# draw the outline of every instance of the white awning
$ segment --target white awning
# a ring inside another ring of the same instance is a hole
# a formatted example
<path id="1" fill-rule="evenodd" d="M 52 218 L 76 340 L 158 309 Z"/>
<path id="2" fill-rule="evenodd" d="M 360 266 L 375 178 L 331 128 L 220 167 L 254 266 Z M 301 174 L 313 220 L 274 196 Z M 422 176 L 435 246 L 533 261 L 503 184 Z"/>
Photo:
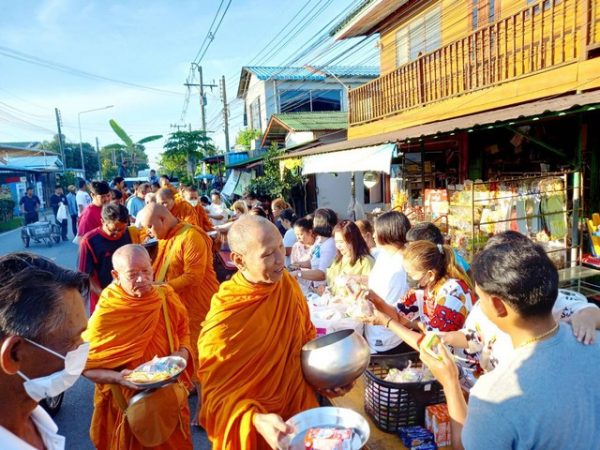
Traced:
<path id="1" fill-rule="evenodd" d="M 380 145 L 356 148 L 349 150 L 326 153 L 307 156 L 303 158 L 303 174 L 342 172 L 361 172 L 370 171 L 390 173 L 391 159 L 396 146 L 393 142 Z"/>

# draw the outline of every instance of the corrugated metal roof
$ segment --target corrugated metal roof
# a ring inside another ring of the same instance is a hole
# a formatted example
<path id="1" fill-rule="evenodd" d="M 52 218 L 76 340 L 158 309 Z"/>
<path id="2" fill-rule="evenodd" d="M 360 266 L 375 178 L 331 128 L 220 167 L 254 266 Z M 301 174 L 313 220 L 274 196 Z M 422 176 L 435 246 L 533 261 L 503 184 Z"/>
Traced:
<path id="1" fill-rule="evenodd" d="M 285 67 L 263 66 L 247 66 L 242 68 L 252 73 L 260 80 L 305 80 L 320 81 L 324 80 L 329 76 L 327 72 L 331 73 L 337 77 L 342 78 L 375 78 L 379 76 L 379 68 L 375 66 L 328 66 L 322 69 L 315 67 L 316 71 L 303 67 Z"/>
<path id="2" fill-rule="evenodd" d="M 280 122 L 291 131 L 323 131 L 344 129 L 348 129 L 348 112 L 343 112 L 334 111 L 332 112 L 308 112 L 273 114 L 272 118 Z"/>
<path id="3" fill-rule="evenodd" d="M 373 79 L 378 77 L 380 72 L 378 66 L 332 66 L 296 67 L 266 66 L 244 66 L 242 68 L 237 96 L 239 98 L 243 98 L 248 88 L 250 81 L 251 75 L 255 75 L 260 80 L 264 81 L 268 80 L 289 81 L 323 81 L 329 78 L 334 78 L 331 74 L 338 78 L 362 78 Z"/>
<path id="4" fill-rule="evenodd" d="M 58 168 L 62 168 L 63 164 L 58 156 L 51 154 L 44 156 L 35 156 L 13 157 L 9 157 L 7 161 L 13 166 L 25 168 L 30 169 L 50 169 L 57 170 Z"/>
<path id="5" fill-rule="evenodd" d="M 362 138 L 342 141 L 288 154 L 284 157 L 301 157 L 316 154 L 332 152 L 401 141 L 409 139 L 432 136 L 471 129 L 476 129 L 483 126 L 508 124 L 512 121 L 525 121 L 534 117 L 544 118 L 542 116 L 574 109 L 578 106 L 600 109 L 600 90 L 535 101 L 510 107 L 468 115 L 411 127 L 395 131 Z"/>
<path id="6" fill-rule="evenodd" d="M 12 165 L 6 165 L 0 164 L 0 172 L 4 172 L 8 171 L 13 172 L 40 172 L 40 170 L 33 169 Z"/>

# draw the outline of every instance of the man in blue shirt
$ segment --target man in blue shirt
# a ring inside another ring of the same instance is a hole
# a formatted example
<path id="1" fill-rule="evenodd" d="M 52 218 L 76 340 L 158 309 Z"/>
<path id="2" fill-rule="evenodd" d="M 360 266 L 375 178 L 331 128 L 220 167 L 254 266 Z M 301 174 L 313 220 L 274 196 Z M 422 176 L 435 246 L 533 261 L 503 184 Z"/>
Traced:
<path id="1" fill-rule="evenodd" d="M 597 334 L 593 343 L 586 345 L 579 341 L 567 324 L 557 324 L 551 312 L 558 294 L 559 275 L 556 268 L 543 249 L 524 236 L 516 237 L 506 232 L 495 236 L 496 241 L 487 245 L 474 259 L 472 271 L 481 310 L 496 327 L 510 336 L 514 350 L 512 354 L 498 364 L 494 370 L 481 376 L 471 390 L 467 407 L 458 379 L 458 370 L 452 357 L 444 345 L 437 345 L 437 355 L 421 348 L 421 357 L 444 388 L 451 422 L 453 448 L 497 450 L 510 449 L 552 449 L 597 450 L 600 439 L 600 395 L 597 388 L 600 347 Z"/>
<path id="2" fill-rule="evenodd" d="M 129 212 L 129 214 L 133 219 L 134 222 L 138 213 L 144 208 L 145 204 L 145 197 L 146 193 L 150 192 L 150 185 L 147 183 L 142 183 L 136 187 L 135 194 L 130 197 L 127 201 L 126 206 Z"/>
<path id="3" fill-rule="evenodd" d="M 25 221 L 25 225 L 37 222 L 39 219 L 38 211 L 41 204 L 39 198 L 33 194 L 33 188 L 29 187 L 26 191 L 26 195 L 20 199 L 20 209 L 24 216 Z"/>

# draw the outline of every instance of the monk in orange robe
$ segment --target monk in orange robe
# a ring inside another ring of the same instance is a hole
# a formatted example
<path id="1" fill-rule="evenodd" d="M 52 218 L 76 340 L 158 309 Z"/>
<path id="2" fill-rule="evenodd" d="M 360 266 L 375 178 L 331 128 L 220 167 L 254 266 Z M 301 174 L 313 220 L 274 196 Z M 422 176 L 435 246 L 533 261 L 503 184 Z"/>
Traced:
<path id="1" fill-rule="evenodd" d="M 178 219 L 183 222 L 194 225 L 200 225 L 196 211 L 189 203 L 181 199 L 177 200 L 171 190 L 167 188 L 161 188 L 156 194 L 156 202 L 162 205 L 169 210 L 170 213 Z"/>
<path id="2" fill-rule="evenodd" d="M 205 210 L 199 200 L 199 195 L 198 190 L 193 186 L 189 186 L 184 191 L 184 200 L 188 202 L 194 209 L 197 215 L 198 219 L 198 223 L 200 227 L 206 232 L 213 231 L 214 227 Z"/>
<path id="3" fill-rule="evenodd" d="M 183 357 L 188 363 L 185 376 L 190 377 L 193 370 L 187 313 L 177 294 L 168 285 L 158 286 L 153 285 L 153 274 L 149 255 L 143 246 L 131 244 L 120 248 L 113 254 L 114 282 L 104 289 L 96 309 L 82 338 L 90 343 L 90 351 L 84 375 L 96 383 L 94 401 L 94 411 L 90 431 L 91 440 L 97 450 L 140 450 L 144 448 L 131 432 L 113 389 L 118 389 L 126 402 L 138 392 L 137 388 L 123 377 L 133 369 L 157 356 L 161 357 L 171 355 Z M 167 442 L 152 449 L 192 449 L 189 406 L 185 400 L 180 407 L 179 423 Z M 167 330 L 167 324 L 162 303 L 166 304 L 173 344 L 176 351 L 171 351 Z"/>
<path id="4" fill-rule="evenodd" d="M 210 307 L 211 298 L 218 289 L 218 283 L 213 266 L 212 247 L 212 242 L 205 232 L 194 226 L 178 221 L 164 206 L 157 204 L 148 204 L 138 215 L 141 225 L 149 229 L 150 233 L 158 240 L 158 248 L 153 264 L 156 280 L 168 283 L 180 297 L 188 312 L 191 342 L 196 345 L 201 326 Z M 197 355 L 195 350 L 193 356 L 196 361 Z M 164 279 L 159 279 L 164 271 Z"/>
<path id="5" fill-rule="evenodd" d="M 215 450 L 250 450 L 276 448 L 279 434 L 293 432 L 283 421 L 302 411 L 318 406 L 316 393 L 303 377 L 300 354 L 302 346 L 316 336 L 316 331 L 310 320 L 307 304 L 296 280 L 285 271 L 285 252 L 281 235 L 273 224 L 264 218 L 255 216 L 243 216 L 234 223 L 227 234 L 233 261 L 240 270 L 228 281 L 224 282 L 213 299 L 198 342 L 199 360 L 197 373 L 202 387 L 203 399 L 200 420 Z M 326 391 L 325 395 L 337 395 L 345 393 Z"/>

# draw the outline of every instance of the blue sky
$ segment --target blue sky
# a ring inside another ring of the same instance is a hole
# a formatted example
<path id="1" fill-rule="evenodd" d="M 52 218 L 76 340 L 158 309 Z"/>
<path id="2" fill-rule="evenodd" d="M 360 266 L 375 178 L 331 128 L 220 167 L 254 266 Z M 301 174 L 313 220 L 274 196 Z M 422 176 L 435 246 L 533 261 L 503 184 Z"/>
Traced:
<path id="1" fill-rule="evenodd" d="M 50 140 L 55 132 L 54 107 L 61 109 L 64 125 L 63 132 L 69 141 L 78 142 L 77 112 L 114 105 L 112 109 L 81 114 L 83 141 L 93 142 L 97 136 L 101 145 L 117 142 L 107 123 L 113 117 L 135 140 L 153 134 L 169 134 L 170 125 L 180 123 L 185 95 L 184 81 L 219 5 L 220 0 L 122 0 L 57 0 L 4 2 L 0 18 L 0 142 Z M 296 55 L 305 43 L 354 0 L 233 0 L 220 28 L 202 63 L 206 83 L 226 75 L 228 100 L 235 99 L 241 67 L 249 62 L 307 2 L 312 2 L 301 14 L 323 8 L 314 21 L 301 27 L 302 31 L 281 49 L 269 57 L 258 61 L 262 65 L 278 65 Z M 133 88 L 116 83 L 77 76 L 10 58 L 1 53 L 7 50 L 20 52 L 101 76 L 174 92 L 169 94 Z M 207 126 L 218 146 L 224 147 L 222 123 L 218 118 L 220 109 L 219 90 L 215 89 L 207 98 Z M 200 119 L 198 91 L 194 87 L 184 121 L 199 129 Z M 318 57 L 319 50 L 300 61 L 300 65 L 326 60 L 353 43 L 340 44 Z M 231 107 L 230 137 L 233 143 L 237 131 L 242 128 L 241 106 L 236 102 Z M 148 144 L 151 165 L 155 166 L 163 142 Z M 350 54 L 341 63 L 363 62 L 365 58 Z M 377 64 L 375 48 L 371 45 L 365 52 L 373 56 L 368 64 Z"/>

